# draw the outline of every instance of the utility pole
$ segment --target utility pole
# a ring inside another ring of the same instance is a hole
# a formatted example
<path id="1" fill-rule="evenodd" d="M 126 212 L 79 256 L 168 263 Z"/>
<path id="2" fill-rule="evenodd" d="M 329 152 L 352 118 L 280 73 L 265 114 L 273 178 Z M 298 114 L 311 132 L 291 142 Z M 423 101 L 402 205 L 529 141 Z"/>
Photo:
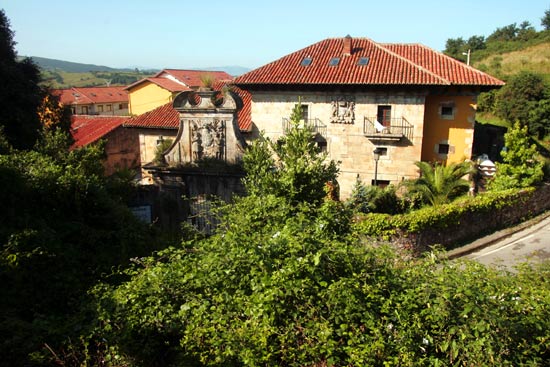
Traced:
<path id="1" fill-rule="evenodd" d="M 471 51 L 469 48 L 466 54 L 466 52 L 462 52 L 462 55 L 466 55 L 467 57 L 467 62 L 466 62 L 469 67 L 470 63 L 470 57 Z"/>

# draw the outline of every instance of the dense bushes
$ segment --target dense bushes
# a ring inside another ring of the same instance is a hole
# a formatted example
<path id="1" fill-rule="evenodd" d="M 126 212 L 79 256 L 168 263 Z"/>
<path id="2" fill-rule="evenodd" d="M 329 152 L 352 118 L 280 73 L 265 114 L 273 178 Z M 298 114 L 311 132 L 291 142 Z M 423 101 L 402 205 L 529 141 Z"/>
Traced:
<path id="1" fill-rule="evenodd" d="M 91 339 L 101 341 L 114 359 L 111 366 L 337 366 L 542 365 L 550 356 L 548 344 L 550 320 L 550 268 L 531 269 L 525 266 L 517 275 L 503 274 L 474 263 L 438 263 L 434 254 L 418 259 L 405 259 L 388 247 L 365 244 L 351 226 L 352 211 L 341 203 L 319 197 L 318 191 L 324 189 L 322 180 L 314 180 L 317 186 L 301 191 L 300 172 L 322 175 L 332 172 L 332 164 L 319 165 L 319 157 L 307 154 L 310 165 L 296 159 L 298 154 L 281 154 L 282 160 L 276 167 L 262 159 L 270 147 L 260 141 L 245 160 L 251 172 L 274 171 L 265 177 L 279 189 L 270 192 L 259 174 L 246 181 L 248 185 L 257 183 L 248 195 L 223 208 L 218 232 L 209 238 L 184 242 L 181 246 L 160 252 L 156 256 L 137 260 L 133 268 L 123 273 L 130 279 L 118 286 L 100 285 L 94 290 L 98 322 Z M 459 211 L 479 210 L 488 212 L 517 200 L 517 191 L 485 194 L 470 202 L 439 206 L 437 210 L 448 211 L 445 221 L 451 224 Z M 380 234 L 388 233 L 385 221 L 399 220 L 398 225 L 413 230 L 438 224 L 438 215 L 427 208 L 417 212 L 417 216 L 370 214 L 365 218 L 379 218 Z M 310 135 L 291 131 L 285 140 L 310 139 Z M 280 146 L 282 150 L 300 146 L 294 143 Z M 310 195 L 313 200 L 297 200 Z"/>
<path id="2" fill-rule="evenodd" d="M 119 287 L 98 289 L 100 321 L 97 336 L 105 339 L 122 360 L 130 365 L 245 366 L 283 365 L 288 366 L 362 366 L 509 365 L 540 365 L 549 357 L 550 295 L 549 268 L 533 269 L 525 268 L 517 275 L 501 274 L 477 264 L 437 263 L 432 256 L 417 260 L 404 260 L 387 247 L 375 247 L 361 243 L 352 237 L 330 230 L 342 216 L 339 204 L 328 202 L 315 209 L 309 205 L 291 206 L 281 198 L 266 196 L 262 206 L 248 196 L 233 206 L 224 230 L 206 241 L 192 243 L 160 253 L 156 259 L 145 259 L 130 272 L 131 280 Z"/>
<path id="3" fill-rule="evenodd" d="M 535 190 L 532 188 L 521 190 L 516 189 L 486 192 L 474 197 L 465 197 L 448 204 L 436 206 L 429 206 L 393 216 L 385 214 L 373 213 L 359 217 L 355 225 L 355 230 L 359 233 L 370 237 L 388 240 L 398 233 L 403 233 L 407 234 L 420 233 L 427 230 L 437 230 L 444 231 L 459 227 L 463 218 L 474 215 L 480 216 L 491 213 L 495 216 L 501 208 L 517 205 Z"/>
<path id="4" fill-rule="evenodd" d="M 6 154 L 0 154 L 0 179 L 4 185 L 0 197 L 4 207 L 0 214 L 0 281 L 0 332 L 4 335 L 0 348 L 0 365 L 22 365 L 41 364 L 51 356 L 45 344 L 58 351 L 64 340 L 78 337 L 87 324 L 88 315 L 80 309 L 88 289 L 104 275 L 112 272 L 112 268 L 128 264 L 130 257 L 147 255 L 160 246 L 161 238 L 157 232 L 137 221 L 121 199 L 121 192 L 130 192 L 129 181 L 116 181 L 104 178 L 101 160 L 103 152 L 99 146 L 69 152 L 63 149 L 63 133 L 46 133 L 47 138 L 36 150 L 22 151 L 6 150 Z"/>

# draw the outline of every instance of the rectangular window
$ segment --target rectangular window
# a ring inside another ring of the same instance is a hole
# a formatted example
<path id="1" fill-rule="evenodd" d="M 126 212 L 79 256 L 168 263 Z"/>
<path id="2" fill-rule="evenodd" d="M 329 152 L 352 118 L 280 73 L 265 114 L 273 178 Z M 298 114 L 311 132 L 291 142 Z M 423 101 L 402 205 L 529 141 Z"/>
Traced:
<path id="1" fill-rule="evenodd" d="M 330 59 L 329 64 L 331 66 L 337 66 L 339 64 L 340 60 L 340 58 L 336 57 L 334 57 Z"/>
<path id="2" fill-rule="evenodd" d="M 438 144 L 438 154 L 446 155 L 449 154 L 450 147 L 449 144 Z"/>
<path id="3" fill-rule="evenodd" d="M 381 124 L 386 127 L 389 127 L 391 124 L 391 106 L 387 105 L 380 105 L 378 106 L 377 115 L 377 121 Z"/>
<path id="4" fill-rule="evenodd" d="M 388 180 L 378 180 L 377 178 L 376 182 L 376 186 L 381 187 L 379 188 L 384 188 L 390 185 L 390 181 Z M 375 179 L 371 180 L 371 185 L 374 186 L 375 184 L 374 180 Z"/>
<path id="5" fill-rule="evenodd" d="M 112 111 L 112 106 L 113 105 L 110 104 L 106 105 L 106 111 Z"/>
<path id="6" fill-rule="evenodd" d="M 88 113 L 88 106 L 82 106 L 81 109 L 81 113 L 85 115 L 89 114 Z"/>
<path id="7" fill-rule="evenodd" d="M 454 102 L 444 102 L 440 104 L 439 109 L 439 114 L 441 119 L 451 120 L 454 119 L 455 111 L 455 107 Z"/>
<path id="8" fill-rule="evenodd" d="M 300 105 L 301 111 L 301 119 L 305 121 L 307 121 L 309 117 L 309 110 L 308 105 L 302 104 Z"/>
<path id="9" fill-rule="evenodd" d="M 99 105 L 97 106 L 98 112 L 103 112 L 104 108 L 103 109 L 103 105 Z"/>
<path id="10" fill-rule="evenodd" d="M 386 147 L 377 147 L 376 149 L 377 153 L 380 157 L 385 156 L 387 156 L 388 152 L 388 148 Z"/>

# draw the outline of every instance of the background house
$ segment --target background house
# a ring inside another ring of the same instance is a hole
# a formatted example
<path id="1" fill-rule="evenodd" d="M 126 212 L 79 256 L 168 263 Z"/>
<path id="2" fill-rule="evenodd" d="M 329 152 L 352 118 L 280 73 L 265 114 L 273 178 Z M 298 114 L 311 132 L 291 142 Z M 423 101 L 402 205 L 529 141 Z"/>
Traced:
<path id="1" fill-rule="evenodd" d="M 100 115 L 123 116 L 127 116 L 129 111 L 128 108 L 128 94 L 124 87 L 120 86 L 116 87 L 75 87 L 68 89 L 56 89 L 51 92 L 59 97 L 61 103 L 66 106 L 70 106 L 73 115 Z"/>
<path id="2" fill-rule="evenodd" d="M 131 115 L 139 115 L 152 110 L 165 104 L 172 101 L 177 94 L 184 91 L 197 90 L 202 84 L 201 79 L 208 75 L 214 82 L 222 80 L 228 81 L 232 79 L 232 76 L 222 71 L 181 70 L 175 69 L 165 69 L 151 77 L 142 79 L 126 87 L 129 95 L 130 111 Z"/>
<path id="3" fill-rule="evenodd" d="M 172 103 L 169 102 L 146 113 L 133 117 L 125 122 L 123 126 L 127 133 L 132 135 L 137 145 L 137 150 L 139 158 L 139 171 L 138 175 L 141 184 L 153 184 L 153 180 L 151 174 L 143 168 L 146 164 L 153 162 L 158 149 L 162 146 L 164 141 L 169 140 L 173 140 L 177 135 L 180 121 L 178 112 L 172 107 Z"/>
<path id="4" fill-rule="evenodd" d="M 253 132 L 247 137 L 254 140 L 262 130 L 269 137 L 276 139 L 284 134 L 291 113 L 296 104 L 301 103 L 303 122 L 312 126 L 316 134 L 315 138 L 322 149 L 327 151 L 330 159 L 341 162 L 339 180 L 342 197 L 349 196 L 357 177 L 368 183 L 388 184 L 419 176 L 414 161 L 455 162 L 470 158 L 472 151 L 476 98 L 480 92 L 502 86 L 504 82 L 420 44 L 381 44 L 366 38 L 354 38 L 348 37 L 323 40 L 242 75 L 234 80 L 235 85 L 251 94 L 250 111 Z M 373 152 L 376 148 L 379 160 L 375 162 Z"/>
<path id="5" fill-rule="evenodd" d="M 74 142 L 71 149 L 75 149 L 104 140 L 106 157 L 103 163 L 106 175 L 111 175 L 120 169 L 139 169 L 139 147 L 133 132 L 123 128 L 123 123 L 129 119 L 129 117 L 117 116 L 102 116 L 76 115 L 71 117 L 71 132 Z"/>

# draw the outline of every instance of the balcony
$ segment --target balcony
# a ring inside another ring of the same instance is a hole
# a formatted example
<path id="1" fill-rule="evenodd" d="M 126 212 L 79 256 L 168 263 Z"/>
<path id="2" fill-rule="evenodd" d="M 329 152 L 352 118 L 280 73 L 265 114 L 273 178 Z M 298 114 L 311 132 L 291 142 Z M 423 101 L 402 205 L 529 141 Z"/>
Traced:
<path id="1" fill-rule="evenodd" d="M 412 141 L 413 133 L 413 125 L 408 122 L 404 117 L 398 118 L 391 118 L 389 126 L 384 126 L 378 122 L 376 117 L 368 118 L 370 117 L 364 117 L 364 135 L 371 140 L 388 141 L 399 141 L 405 138 Z"/>
<path id="2" fill-rule="evenodd" d="M 303 127 L 305 126 L 311 128 L 314 134 L 318 134 L 326 137 L 327 126 L 321 122 L 318 118 L 311 119 L 300 120 L 299 127 Z M 292 125 L 292 121 L 287 118 L 282 118 L 283 128 L 283 132 L 285 135 Z"/>

